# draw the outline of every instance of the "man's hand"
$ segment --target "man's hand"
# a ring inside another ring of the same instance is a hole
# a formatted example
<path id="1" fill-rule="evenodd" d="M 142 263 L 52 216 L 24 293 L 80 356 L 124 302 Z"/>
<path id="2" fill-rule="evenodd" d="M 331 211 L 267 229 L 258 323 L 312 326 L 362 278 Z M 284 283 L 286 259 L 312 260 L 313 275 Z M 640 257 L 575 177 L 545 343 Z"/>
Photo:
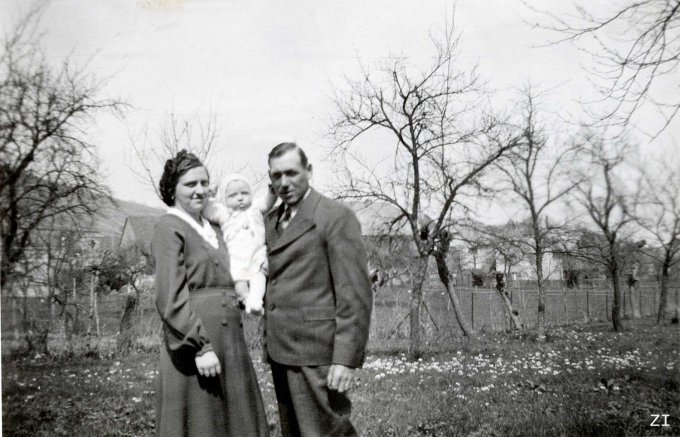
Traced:
<path id="1" fill-rule="evenodd" d="M 354 373 L 355 369 L 339 364 L 332 364 L 329 369 L 327 380 L 327 385 L 329 389 L 339 391 L 337 392 L 344 393 L 350 389 L 354 378 Z"/>
<path id="2" fill-rule="evenodd" d="M 195 359 L 196 366 L 200 375 L 208 377 L 213 377 L 221 373 L 221 368 L 219 360 L 217 356 L 214 351 L 209 351 L 200 356 L 196 356 Z"/>
<path id="3" fill-rule="evenodd" d="M 216 199 L 218 191 L 218 186 L 215 184 L 211 184 L 208 190 L 208 198 L 209 200 L 214 202 Z"/>

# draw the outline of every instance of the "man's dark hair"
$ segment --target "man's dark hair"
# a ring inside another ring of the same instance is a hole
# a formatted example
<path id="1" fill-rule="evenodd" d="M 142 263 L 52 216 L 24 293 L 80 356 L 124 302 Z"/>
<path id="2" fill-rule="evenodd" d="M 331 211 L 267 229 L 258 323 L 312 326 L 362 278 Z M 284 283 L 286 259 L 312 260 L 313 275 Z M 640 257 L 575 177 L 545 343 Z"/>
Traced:
<path id="1" fill-rule="evenodd" d="M 179 178 L 190 170 L 190 169 L 203 166 L 203 163 L 194 154 L 190 153 L 185 150 L 181 150 L 175 157 L 167 160 L 165 164 L 163 173 L 159 183 L 159 189 L 161 197 L 164 203 L 169 206 L 174 206 L 175 202 L 174 194 Z"/>
<path id="2" fill-rule="evenodd" d="M 268 156 L 268 162 L 271 162 L 272 159 L 279 157 L 291 150 L 297 150 L 299 155 L 301 164 L 304 168 L 308 168 L 308 159 L 305 153 L 296 143 L 292 142 L 285 142 L 277 145 L 271 150 Z"/>

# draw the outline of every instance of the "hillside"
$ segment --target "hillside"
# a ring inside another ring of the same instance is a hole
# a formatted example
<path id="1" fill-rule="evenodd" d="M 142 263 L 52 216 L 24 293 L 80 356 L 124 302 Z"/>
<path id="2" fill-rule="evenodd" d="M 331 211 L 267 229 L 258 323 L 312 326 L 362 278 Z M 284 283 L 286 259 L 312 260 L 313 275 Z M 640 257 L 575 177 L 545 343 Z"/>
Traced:
<path id="1" fill-rule="evenodd" d="M 112 202 L 108 200 L 104 200 L 100 210 L 96 215 L 91 226 L 91 230 L 96 233 L 117 238 L 121 235 L 126 218 L 132 216 L 160 216 L 165 213 L 164 209 L 151 207 L 146 205 L 134 202 L 115 199 Z"/>

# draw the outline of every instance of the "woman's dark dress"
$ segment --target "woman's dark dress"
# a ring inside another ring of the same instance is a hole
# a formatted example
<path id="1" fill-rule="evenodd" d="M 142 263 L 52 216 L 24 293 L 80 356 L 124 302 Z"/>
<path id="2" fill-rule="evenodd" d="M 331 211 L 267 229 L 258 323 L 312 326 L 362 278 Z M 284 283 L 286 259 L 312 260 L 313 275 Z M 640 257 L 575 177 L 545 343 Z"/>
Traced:
<path id="1" fill-rule="evenodd" d="M 157 398 L 157 434 L 163 437 L 268 436 L 268 429 L 261 394 L 243 333 L 241 316 L 229 271 L 229 259 L 220 231 L 215 227 L 219 243 L 219 249 L 212 248 L 188 223 L 175 215 L 165 215 L 159 219 L 151 242 L 156 272 L 156 305 L 163 321 L 164 341 L 161 353 Z M 213 349 L 220 361 L 222 372 L 218 377 L 199 376 L 195 364 L 195 356 Z"/>

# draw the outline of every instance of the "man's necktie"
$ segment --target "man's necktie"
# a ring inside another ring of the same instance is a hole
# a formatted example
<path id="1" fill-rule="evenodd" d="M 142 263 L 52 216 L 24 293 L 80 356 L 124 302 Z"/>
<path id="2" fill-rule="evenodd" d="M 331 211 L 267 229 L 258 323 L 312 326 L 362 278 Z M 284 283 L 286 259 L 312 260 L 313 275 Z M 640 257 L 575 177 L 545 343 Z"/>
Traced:
<path id="1" fill-rule="evenodd" d="M 290 207 L 286 207 L 279 221 L 279 225 L 281 230 L 287 229 L 286 228 L 290 222 L 291 218 L 291 213 L 292 211 Z"/>

